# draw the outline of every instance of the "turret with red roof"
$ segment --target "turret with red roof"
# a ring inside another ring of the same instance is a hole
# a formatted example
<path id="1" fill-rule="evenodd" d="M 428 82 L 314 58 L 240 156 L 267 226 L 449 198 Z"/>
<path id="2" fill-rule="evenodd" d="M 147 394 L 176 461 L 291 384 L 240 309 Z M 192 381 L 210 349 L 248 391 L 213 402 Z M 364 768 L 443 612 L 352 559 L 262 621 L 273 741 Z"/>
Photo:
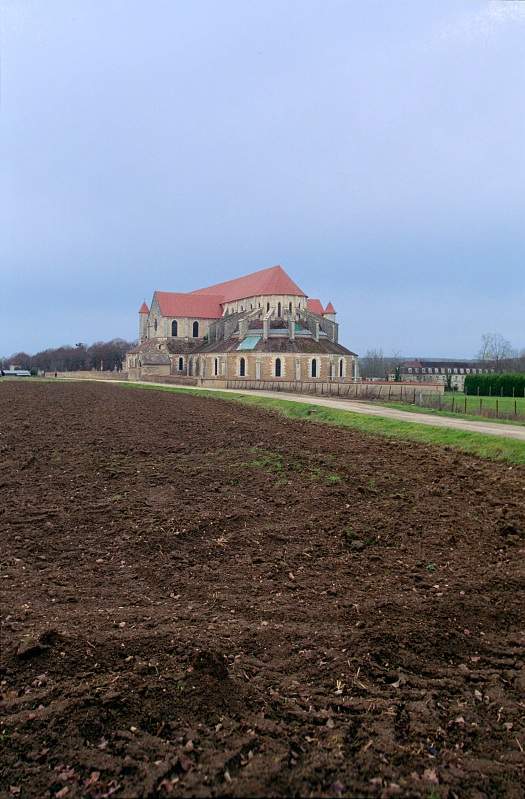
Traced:
<path id="1" fill-rule="evenodd" d="M 336 311 L 332 303 L 330 301 L 323 312 L 323 316 L 328 319 L 335 322 Z"/>
<path id="2" fill-rule="evenodd" d="M 144 300 L 139 310 L 139 342 L 144 341 L 147 337 L 147 325 L 149 313 L 149 308 Z"/>

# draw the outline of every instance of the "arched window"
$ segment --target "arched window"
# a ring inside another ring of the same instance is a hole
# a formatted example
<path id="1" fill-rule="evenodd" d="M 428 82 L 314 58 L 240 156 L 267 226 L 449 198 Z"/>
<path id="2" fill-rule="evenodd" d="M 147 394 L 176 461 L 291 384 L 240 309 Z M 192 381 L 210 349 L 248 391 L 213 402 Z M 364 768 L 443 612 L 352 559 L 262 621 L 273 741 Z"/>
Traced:
<path id="1" fill-rule="evenodd" d="M 317 377 L 317 360 L 314 358 L 311 363 L 311 377 Z"/>
<path id="2" fill-rule="evenodd" d="M 154 331 L 156 332 L 158 327 L 158 323 L 156 318 L 155 317 L 154 324 Z"/>
<path id="3" fill-rule="evenodd" d="M 281 318 L 281 302 L 278 302 L 277 313 L 278 318 Z"/>
<path id="4" fill-rule="evenodd" d="M 239 368 L 239 372 L 240 376 L 244 377 L 246 373 L 246 363 L 244 358 L 241 358 L 240 361 Z"/>
<path id="5" fill-rule="evenodd" d="M 342 358 L 341 358 L 339 362 L 339 377 L 341 378 L 343 377 L 344 367 L 344 362 Z"/>
<path id="6" fill-rule="evenodd" d="M 172 322 L 171 329 L 171 333 L 172 337 L 177 337 L 178 333 L 178 324 L 176 320 L 173 320 Z"/>
<path id="7" fill-rule="evenodd" d="M 218 358 L 215 358 L 214 361 L 214 375 L 217 376 L 219 372 L 218 367 Z"/>
<path id="8" fill-rule="evenodd" d="M 281 370 L 282 372 L 281 365 L 281 360 L 280 358 L 276 358 L 275 363 L 275 376 L 277 377 L 281 377 Z"/>
<path id="9" fill-rule="evenodd" d="M 178 369 L 179 371 L 183 371 L 184 365 L 184 361 L 183 357 L 179 357 L 178 362 Z"/>
<path id="10" fill-rule="evenodd" d="M 199 337 L 199 323 L 198 321 L 194 321 L 193 323 L 193 327 L 192 331 L 193 337 Z"/>
<path id="11" fill-rule="evenodd" d="M 289 311 L 291 314 L 292 310 L 292 302 L 289 302 Z"/>
<path id="12" fill-rule="evenodd" d="M 267 302 L 267 313 L 270 309 L 270 304 L 271 303 Z"/>

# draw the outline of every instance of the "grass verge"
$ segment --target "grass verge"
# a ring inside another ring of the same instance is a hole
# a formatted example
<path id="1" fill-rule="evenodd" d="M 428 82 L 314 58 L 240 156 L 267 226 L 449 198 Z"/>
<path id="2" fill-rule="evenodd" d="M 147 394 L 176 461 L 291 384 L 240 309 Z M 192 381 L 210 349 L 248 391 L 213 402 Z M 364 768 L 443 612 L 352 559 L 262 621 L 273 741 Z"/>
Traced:
<path id="1" fill-rule="evenodd" d="M 508 419 L 484 416 L 474 413 L 452 412 L 452 410 L 430 408 L 403 402 L 377 402 L 375 400 L 373 404 L 379 404 L 384 407 L 416 413 L 420 413 L 470 421 L 477 421 L 489 423 L 520 425 L 525 427 L 525 421 L 520 417 Z"/>
<path id="2" fill-rule="evenodd" d="M 202 389 L 190 389 L 171 386 L 158 386 L 141 383 L 124 382 L 119 384 L 126 388 L 165 391 L 173 393 L 186 394 L 190 393 L 202 397 L 244 403 L 280 413 L 288 418 L 316 422 L 353 429 L 366 434 L 383 436 L 390 438 L 449 447 L 490 460 L 503 461 L 518 465 L 525 466 L 525 443 L 508 438 L 452 429 L 433 427 L 428 425 L 409 422 L 401 422 L 383 418 L 358 414 L 348 411 L 293 401 Z"/>

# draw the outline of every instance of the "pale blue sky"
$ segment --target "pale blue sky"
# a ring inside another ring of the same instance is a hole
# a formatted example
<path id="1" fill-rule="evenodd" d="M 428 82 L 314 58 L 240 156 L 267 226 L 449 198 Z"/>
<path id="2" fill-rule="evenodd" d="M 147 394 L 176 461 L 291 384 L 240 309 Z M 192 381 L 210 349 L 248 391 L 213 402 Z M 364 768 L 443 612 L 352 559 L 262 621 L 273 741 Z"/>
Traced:
<path id="1" fill-rule="evenodd" d="M 525 346 L 525 2 L 385 0 L 0 0 L 1 86 L 0 147 L 0 354 L 113 337 L 136 337 L 138 307 L 156 289 L 185 291 L 280 262 L 308 294 L 333 301 L 339 313 L 342 341 L 361 354 L 370 346 L 412 355 L 472 356 L 483 332 L 498 331 L 518 347 Z"/>

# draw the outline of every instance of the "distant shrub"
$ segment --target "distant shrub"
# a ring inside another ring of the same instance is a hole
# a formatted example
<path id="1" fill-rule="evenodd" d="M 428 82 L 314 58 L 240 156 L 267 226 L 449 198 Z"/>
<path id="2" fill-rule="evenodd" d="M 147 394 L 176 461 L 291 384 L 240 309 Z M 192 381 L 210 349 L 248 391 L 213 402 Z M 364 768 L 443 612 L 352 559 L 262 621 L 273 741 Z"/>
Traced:
<path id="1" fill-rule="evenodd" d="M 465 394 L 473 395 L 474 394 L 511 397 L 513 396 L 520 397 L 525 396 L 525 374 L 504 373 L 500 374 L 483 374 L 479 375 L 473 374 L 465 376 L 464 390 Z"/>

